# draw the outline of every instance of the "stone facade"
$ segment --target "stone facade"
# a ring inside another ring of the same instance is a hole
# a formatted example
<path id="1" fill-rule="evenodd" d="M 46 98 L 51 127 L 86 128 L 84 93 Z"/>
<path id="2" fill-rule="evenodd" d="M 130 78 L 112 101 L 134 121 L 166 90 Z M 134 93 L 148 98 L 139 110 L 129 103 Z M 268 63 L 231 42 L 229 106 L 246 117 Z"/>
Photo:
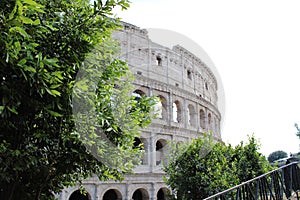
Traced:
<path id="1" fill-rule="evenodd" d="M 101 182 L 95 177 L 91 177 L 82 184 L 89 194 L 86 199 L 95 200 L 132 200 L 164 200 L 168 188 L 162 180 L 164 173 L 162 170 L 162 162 L 166 161 L 167 143 L 174 143 L 183 142 L 196 137 L 201 136 L 204 132 L 211 131 L 217 141 L 221 141 L 220 128 L 221 115 L 217 107 L 217 91 L 218 87 L 216 79 L 214 75 L 207 65 L 199 58 L 180 46 L 175 46 L 171 49 L 152 42 L 149 38 L 146 30 L 142 29 L 130 24 L 124 23 L 124 30 L 120 31 L 114 33 L 114 37 L 120 41 L 122 56 L 120 56 L 128 62 L 130 68 L 135 75 L 135 79 L 134 84 L 136 88 L 135 95 L 155 95 L 159 97 L 161 101 L 155 108 L 159 118 L 154 120 L 150 126 L 146 129 L 142 130 L 141 135 L 137 142 L 143 142 L 145 149 L 142 164 L 135 169 L 135 174 L 126 176 L 125 180 L 121 182 Z M 59 200 L 73 200 L 79 187 L 65 189 L 59 196 Z"/>

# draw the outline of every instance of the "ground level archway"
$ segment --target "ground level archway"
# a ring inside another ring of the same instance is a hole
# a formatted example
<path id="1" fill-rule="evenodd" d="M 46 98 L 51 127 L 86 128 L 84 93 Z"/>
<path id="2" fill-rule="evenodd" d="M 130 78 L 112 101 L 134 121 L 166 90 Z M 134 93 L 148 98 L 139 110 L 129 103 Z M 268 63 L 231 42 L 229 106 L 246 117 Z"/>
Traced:
<path id="1" fill-rule="evenodd" d="M 91 198 L 88 192 L 84 191 L 77 190 L 73 192 L 69 198 L 69 200 L 91 200 Z"/>
<path id="2" fill-rule="evenodd" d="M 132 200 L 149 200 L 149 195 L 147 191 L 147 190 L 141 188 L 139 189 L 138 189 L 134 192 L 132 196 Z"/>
<path id="3" fill-rule="evenodd" d="M 103 200 L 122 200 L 122 196 L 120 192 L 118 190 L 114 189 L 110 189 L 108 190 L 104 193 Z"/>

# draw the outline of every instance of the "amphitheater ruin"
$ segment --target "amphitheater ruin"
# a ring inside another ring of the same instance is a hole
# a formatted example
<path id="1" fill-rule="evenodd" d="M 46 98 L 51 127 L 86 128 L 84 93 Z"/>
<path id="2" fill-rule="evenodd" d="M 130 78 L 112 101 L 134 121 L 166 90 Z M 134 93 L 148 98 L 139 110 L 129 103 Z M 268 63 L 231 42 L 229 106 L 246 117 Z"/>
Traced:
<path id="1" fill-rule="evenodd" d="M 207 64 L 186 49 L 178 45 L 175 46 L 171 49 L 151 41 L 146 30 L 124 22 L 124 29 L 114 33 L 114 38 L 119 40 L 123 57 L 128 63 L 129 67 L 135 76 L 134 84 L 135 88 L 134 95 L 155 95 L 159 97 L 160 101 L 154 108 L 158 114 L 158 118 L 154 120 L 148 128 L 141 130 L 140 138 L 136 138 L 136 143 L 143 143 L 145 152 L 141 165 L 135 168 L 135 173 L 126 176 L 124 181 L 120 182 L 110 181 L 102 182 L 96 177 L 91 177 L 83 182 L 83 186 L 87 192 L 86 196 L 81 195 L 78 187 L 73 187 L 67 188 L 57 197 L 61 200 L 132 200 L 165 200 L 169 189 L 162 179 L 164 175 L 162 168 L 162 164 L 166 159 L 167 144 L 173 143 L 183 142 L 196 137 L 201 136 L 204 132 L 211 131 L 216 141 L 221 141 L 220 128 L 221 115 L 217 105 L 218 101 L 218 96 L 217 94 L 218 86 L 216 78 Z"/>

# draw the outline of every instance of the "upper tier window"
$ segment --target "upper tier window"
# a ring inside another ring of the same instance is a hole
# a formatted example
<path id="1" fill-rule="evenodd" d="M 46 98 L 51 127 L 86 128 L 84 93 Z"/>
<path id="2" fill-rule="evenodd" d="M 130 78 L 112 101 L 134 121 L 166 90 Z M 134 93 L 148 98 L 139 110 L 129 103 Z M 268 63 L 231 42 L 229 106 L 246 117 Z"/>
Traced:
<path id="1" fill-rule="evenodd" d="M 190 70 L 187 70 L 187 77 L 190 79 L 192 79 L 192 74 Z"/>
<path id="2" fill-rule="evenodd" d="M 156 64 L 157 66 L 161 66 L 162 64 L 162 60 L 160 56 L 156 56 Z"/>

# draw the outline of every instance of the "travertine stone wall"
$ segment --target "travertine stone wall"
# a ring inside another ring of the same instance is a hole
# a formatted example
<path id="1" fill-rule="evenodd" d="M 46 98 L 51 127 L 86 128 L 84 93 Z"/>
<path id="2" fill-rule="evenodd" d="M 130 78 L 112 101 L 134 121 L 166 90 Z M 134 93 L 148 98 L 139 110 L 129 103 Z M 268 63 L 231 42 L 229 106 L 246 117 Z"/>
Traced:
<path id="1" fill-rule="evenodd" d="M 119 31 L 114 33 L 114 38 L 118 39 L 121 47 L 121 58 L 127 61 L 131 70 L 135 76 L 134 84 L 136 89 L 134 92 L 146 95 L 156 95 L 162 100 L 159 111 L 161 118 L 153 120 L 152 124 L 146 129 L 142 130 L 139 140 L 144 144 L 145 149 L 145 153 L 143 157 L 142 164 L 135 169 L 135 174 L 126 176 L 125 180 L 119 183 L 110 181 L 106 182 L 100 182 L 96 177 L 92 177 L 84 182 L 85 187 L 91 200 L 104 199 L 104 194 L 106 199 L 112 200 L 117 199 L 129 200 L 133 199 L 152 200 L 164 200 L 168 189 L 162 180 L 164 173 L 162 170 L 162 162 L 167 162 L 166 157 L 169 143 L 177 143 L 186 141 L 192 138 L 199 137 L 205 132 L 211 131 L 216 141 L 221 141 L 220 128 L 221 115 L 217 107 L 217 103 L 218 99 L 217 94 L 218 87 L 216 79 L 209 67 L 203 61 L 184 48 L 178 45 L 170 49 L 153 42 L 148 38 L 147 31 L 130 24 L 124 23 L 124 30 Z M 69 200 L 72 193 L 79 188 L 66 188 L 58 197 L 62 200 Z"/>

